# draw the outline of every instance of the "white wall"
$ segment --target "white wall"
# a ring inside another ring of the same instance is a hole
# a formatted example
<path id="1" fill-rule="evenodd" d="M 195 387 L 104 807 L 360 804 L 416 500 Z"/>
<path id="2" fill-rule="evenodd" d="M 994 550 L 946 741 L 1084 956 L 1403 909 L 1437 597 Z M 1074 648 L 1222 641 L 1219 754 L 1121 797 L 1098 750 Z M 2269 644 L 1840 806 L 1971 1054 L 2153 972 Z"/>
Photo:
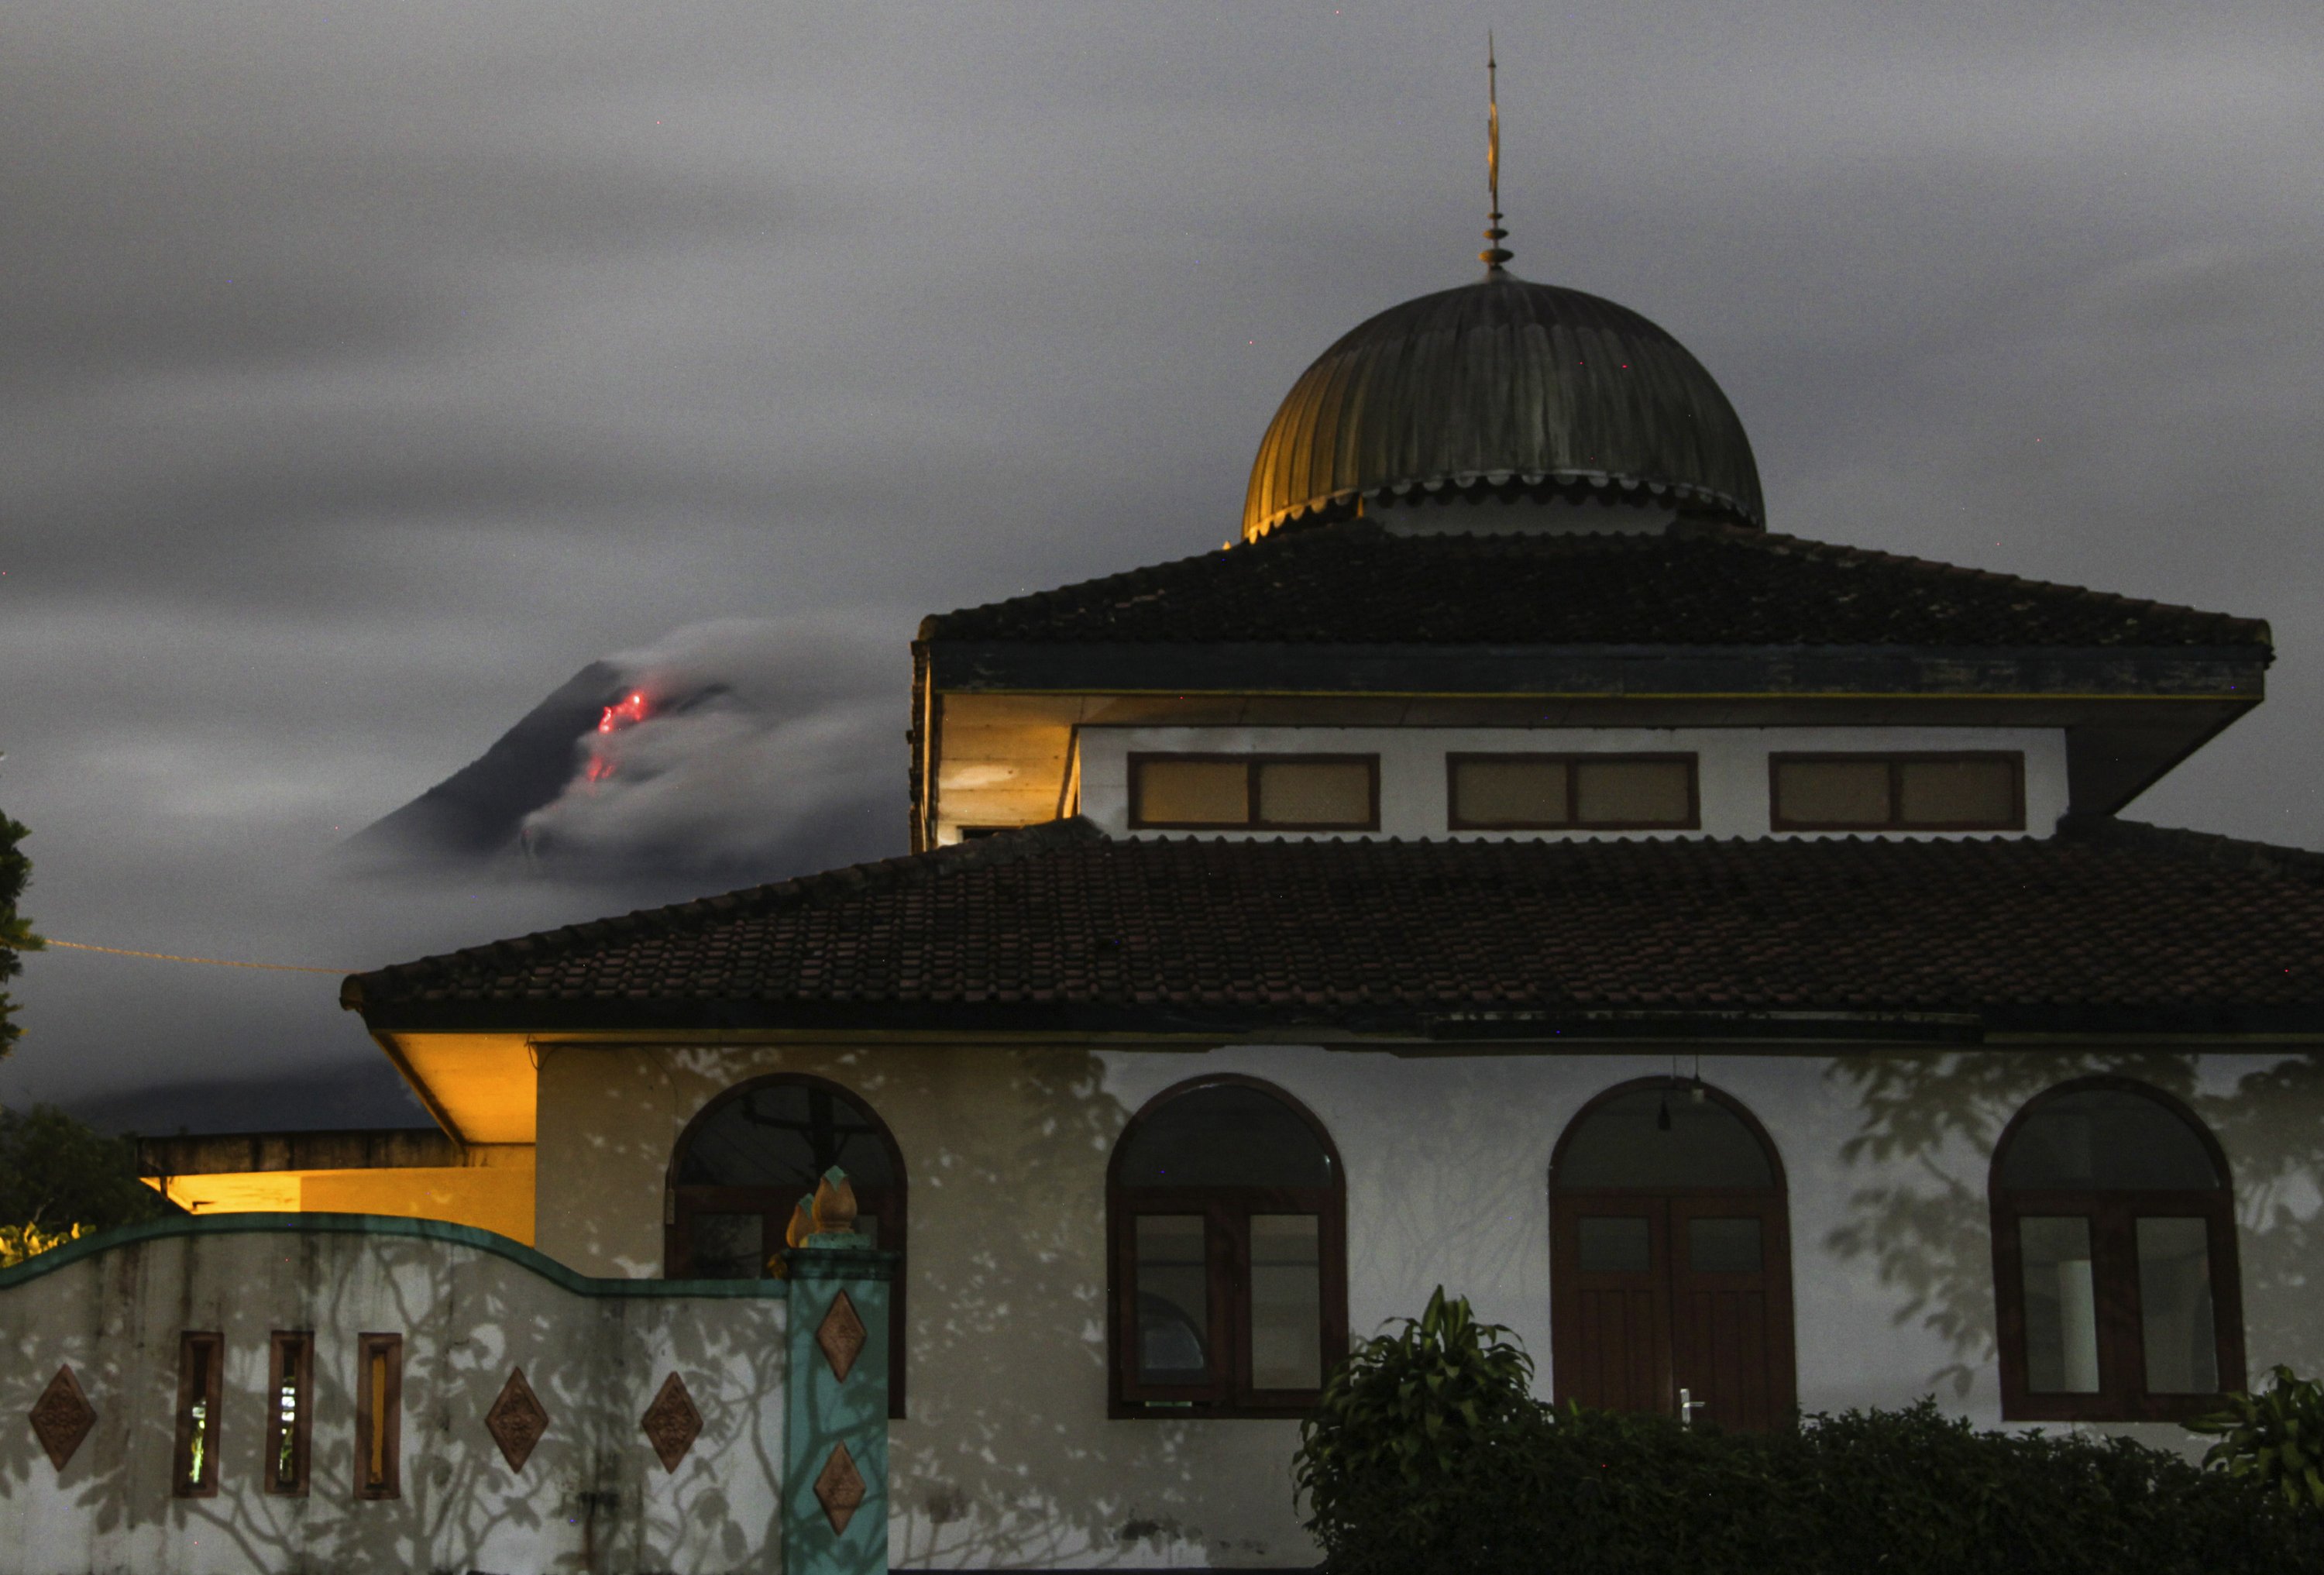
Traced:
<path id="1" fill-rule="evenodd" d="M 263 1215 L 263 1230 L 160 1237 L 104 1250 L 0 1291 L 0 1567 L 14 1575 L 210 1575 L 214 1572 L 516 1570 L 582 1568 L 585 1548 L 603 1569 L 770 1569 L 779 1548 L 785 1313 L 779 1289 L 742 1296 L 577 1294 L 521 1262 L 478 1247 L 404 1234 L 323 1232 Z M 362 1502 L 354 1495 L 355 1340 L 365 1331 L 404 1335 L 401 1498 Z M 303 1497 L 263 1493 L 270 1333 L 309 1329 L 316 1336 L 310 1491 Z M 176 1498 L 171 1489 L 180 1334 L 220 1331 L 226 1349 L 216 1497 Z M 94 1430 L 59 1474 L 23 1420 L 60 1363 L 69 1363 L 97 1416 Z M 512 1474 L 484 1425 L 487 1411 L 518 1365 L 551 1420 L 521 1475 Z M 675 1473 L 665 1473 L 639 1422 L 669 1371 L 679 1372 L 705 1421 L 702 1435 Z"/>
<path id="2" fill-rule="evenodd" d="M 875 1046 L 548 1047 L 541 1070 L 541 1246 L 596 1274 L 658 1273 L 663 1178 L 678 1130 L 708 1100 L 742 1078 L 779 1070 L 816 1073 L 849 1087 L 891 1125 L 912 1188 L 907 1275 L 909 1418 L 892 1425 L 891 1560 L 899 1566 L 1307 1565 L 1316 1554 L 1297 1524 L 1288 1474 L 1296 1428 L 1291 1422 L 1107 1420 L 1104 1174 L 1115 1138 L 1132 1113 L 1158 1091 L 1195 1075 L 1231 1070 L 1268 1080 L 1307 1104 L 1330 1129 L 1348 1167 L 1351 1330 L 1416 1312 L 1440 1282 L 1519 1331 L 1550 1390 L 1547 1165 L 1560 1130 L 1586 1101 L 1614 1083 L 1672 1070 L 1669 1052 L 1425 1055 L 1267 1045 L 1178 1052 L 920 1045 Z M 2276 1360 L 2324 1368 L 2324 1343 L 2308 1282 L 2324 1257 L 2324 1063 L 2305 1055 L 2181 1055 L 2143 1048 L 2069 1055 L 2030 1049 L 1706 1056 L 1702 1075 L 1748 1104 L 1770 1131 L 1789 1174 L 1801 1403 L 1812 1409 L 1905 1403 L 1924 1393 L 1983 1424 L 1999 1421 L 1985 1175 L 1992 1138 L 2024 1099 L 2091 1069 L 2130 1072 L 2190 1099 L 2220 1135 L 2236 1169 L 2252 1373 Z"/>
<path id="3" fill-rule="evenodd" d="M 1079 732 L 1081 813 L 1111 836 L 1189 834 L 1130 830 L 1127 758 L 1130 752 L 1162 751 L 1377 753 L 1380 758 L 1381 827 L 1378 833 L 1203 832 L 1202 836 L 1343 836 L 1370 834 L 1398 838 L 1762 837 L 1851 834 L 1770 832 L 1768 755 L 1778 752 L 2017 751 L 2024 753 L 2026 835 L 2047 836 L 2068 805 L 2064 733 L 2059 729 L 1872 727 L 1607 729 L 1232 727 L 1083 727 Z M 1697 754 L 1702 828 L 1692 832 L 1451 832 L 1445 758 L 1450 753 L 1518 751 L 1583 753 L 1689 752 Z M 1988 833 L 1890 833 L 1922 837 L 1998 834 Z"/>

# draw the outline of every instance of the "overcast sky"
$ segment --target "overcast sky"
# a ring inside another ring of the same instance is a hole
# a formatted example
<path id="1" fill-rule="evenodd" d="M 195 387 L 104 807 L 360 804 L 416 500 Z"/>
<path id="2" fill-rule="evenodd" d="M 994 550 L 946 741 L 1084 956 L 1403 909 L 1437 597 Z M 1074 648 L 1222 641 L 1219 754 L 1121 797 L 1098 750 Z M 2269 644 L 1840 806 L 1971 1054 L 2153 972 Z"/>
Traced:
<path id="1" fill-rule="evenodd" d="M 795 745 L 851 797 L 793 864 L 901 850 L 907 643 L 920 614 L 1205 549 L 1234 532 L 1251 454 L 1278 398 L 1325 344 L 1376 309 L 1473 277 L 1482 217 L 1482 38 L 1499 38 L 1508 220 L 1518 272 L 1616 297 L 1674 331 L 1720 380 L 1755 441 L 1774 529 L 2272 619 L 2274 696 L 2130 813 L 2324 847 L 2314 737 L 2324 714 L 2324 9 L 2310 1 L 1507 5 L 289 4 L 12 0 L 0 36 L 0 807 L 32 826 L 34 918 L 56 937 L 170 953 L 356 969 L 629 905 L 634 892 L 504 880 L 418 891 L 347 881 L 321 861 L 334 843 L 458 768 L 582 665 L 714 619 L 761 619 L 804 667 Z M 328 975 L 244 972 L 57 952 L 27 960 L 21 1049 L 0 1071 L 0 1101 L 57 1100 L 147 1128 L 410 1120 Z"/>

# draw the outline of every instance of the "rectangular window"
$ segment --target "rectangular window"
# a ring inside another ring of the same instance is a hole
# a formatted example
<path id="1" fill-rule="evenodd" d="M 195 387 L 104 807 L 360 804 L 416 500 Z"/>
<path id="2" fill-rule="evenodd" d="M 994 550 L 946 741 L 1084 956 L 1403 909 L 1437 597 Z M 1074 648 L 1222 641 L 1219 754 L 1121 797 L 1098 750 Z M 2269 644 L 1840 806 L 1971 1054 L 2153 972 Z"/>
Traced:
<path id="1" fill-rule="evenodd" d="M 357 1399 L 355 1471 L 356 1496 L 362 1499 L 392 1499 L 400 1497 L 400 1443 L 401 1335 L 387 1333 L 363 1333 L 358 1337 L 355 1386 Z"/>
<path id="2" fill-rule="evenodd" d="M 271 1340 L 268 1368 L 270 1423 L 264 1461 L 264 1490 L 271 1494 L 303 1496 L 309 1491 L 312 1400 L 312 1334 L 305 1331 L 274 1331 Z"/>
<path id="3" fill-rule="evenodd" d="M 2219 1392 L 2218 1342 L 2212 1296 L 2207 1221 L 2204 1218 L 2140 1217 L 2135 1222 L 2146 1391 L 2151 1394 L 2209 1395 Z"/>
<path id="4" fill-rule="evenodd" d="M 1583 1217 L 1578 1220 L 1578 1267 L 1584 1274 L 1644 1275 L 1652 1271 L 1652 1236 L 1649 1220 L 1642 1217 Z"/>
<path id="5" fill-rule="evenodd" d="M 179 1497 L 210 1497 L 217 1494 L 217 1455 L 223 1359 L 223 1337 L 216 1331 L 181 1333 L 172 1477 L 172 1492 Z"/>
<path id="6" fill-rule="evenodd" d="M 1454 830 L 1596 829 L 1693 829 L 1700 826 L 1696 758 L 1691 754 L 1627 755 L 1455 754 L 1447 757 L 1450 825 Z"/>
<path id="7" fill-rule="evenodd" d="M 1690 1273 L 1761 1273 L 1763 1268 L 1762 1222 L 1757 1217 L 1695 1217 L 1687 1220 Z"/>
<path id="8" fill-rule="evenodd" d="M 761 1213 L 697 1212 L 692 1214 L 692 1262 L 689 1277 L 728 1279 L 756 1279 L 766 1274 L 766 1220 Z"/>
<path id="9" fill-rule="evenodd" d="M 1314 1214 L 1250 1214 L 1251 1386 L 1255 1390 L 1315 1391 L 1323 1383 L 1322 1321 L 1323 1302 L 1320 1218 Z"/>
<path id="10" fill-rule="evenodd" d="M 2018 1221 L 2024 1288 L 2027 1387 L 2034 1394 L 2096 1394 L 2100 1390 L 2096 1290 L 2092 1259 L 2090 1221 L 2088 1218 L 2024 1216 Z"/>
<path id="11" fill-rule="evenodd" d="M 1917 830 L 1995 831 L 2024 829 L 2022 753 L 1815 755 L 1777 754 L 1769 757 L 1773 829 L 1826 831 Z"/>
<path id="12" fill-rule="evenodd" d="M 1210 1376 L 1209 1270 L 1204 1216 L 1194 1215 L 1139 1215 L 1135 1220 L 1136 1326 L 1137 1372 L 1139 1384 L 1187 1385 L 1205 1383 Z"/>
<path id="13" fill-rule="evenodd" d="M 1242 756 L 1152 754 L 1130 756 L 1131 824 L 1137 828 L 1183 829 L 1375 830 L 1379 825 L 1379 764 L 1377 756 Z"/>

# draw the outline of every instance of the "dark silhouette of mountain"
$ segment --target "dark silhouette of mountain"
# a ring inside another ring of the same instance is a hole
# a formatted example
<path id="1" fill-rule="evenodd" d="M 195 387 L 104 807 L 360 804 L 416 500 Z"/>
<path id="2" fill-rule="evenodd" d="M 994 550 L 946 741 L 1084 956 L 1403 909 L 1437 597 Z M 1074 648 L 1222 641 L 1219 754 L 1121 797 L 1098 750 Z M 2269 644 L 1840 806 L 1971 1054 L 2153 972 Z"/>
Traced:
<path id="1" fill-rule="evenodd" d="M 624 698 L 629 684 L 622 673 L 604 661 L 592 661 L 528 713 L 473 762 L 346 840 L 341 853 L 359 865 L 408 868 L 416 864 L 477 864 L 490 861 L 515 848 L 523 817 L 554 800 L 575 775 L 577 744 L 595 731 L 606 710 Z"/>

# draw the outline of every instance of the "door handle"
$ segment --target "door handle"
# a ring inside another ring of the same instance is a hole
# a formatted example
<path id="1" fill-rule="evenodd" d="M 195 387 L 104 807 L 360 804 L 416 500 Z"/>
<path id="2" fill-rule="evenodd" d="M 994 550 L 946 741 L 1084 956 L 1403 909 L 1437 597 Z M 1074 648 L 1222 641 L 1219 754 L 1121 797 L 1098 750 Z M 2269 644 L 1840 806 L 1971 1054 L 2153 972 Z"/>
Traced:
<path id="1" fill-rule="evenodd" d="M 1678 1392 L 1679 1398 L 1678 1410 L 1683 1425 L 1692 1429 L 1694 1412 L 1708 1408 L 1708 1403 L 1692 1399 L 1691 1388 L 1681 1387 Z"/>

